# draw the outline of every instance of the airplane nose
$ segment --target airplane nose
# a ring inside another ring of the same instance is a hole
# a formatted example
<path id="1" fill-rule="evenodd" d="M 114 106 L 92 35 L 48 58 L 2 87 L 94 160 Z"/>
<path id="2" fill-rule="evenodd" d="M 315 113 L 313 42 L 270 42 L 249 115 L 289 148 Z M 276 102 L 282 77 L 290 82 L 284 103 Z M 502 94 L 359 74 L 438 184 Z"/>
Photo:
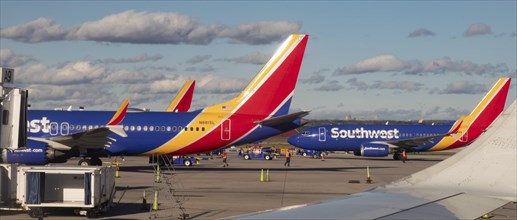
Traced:
<path id="1" fill-rule="evenodd" d="M 289 138 L 288 138 L 287 142 L 288 140 L 288 143 L 294 146 L 297 146 L 298 144 L 299 135 L 295 135 L 293 136 Z"/>

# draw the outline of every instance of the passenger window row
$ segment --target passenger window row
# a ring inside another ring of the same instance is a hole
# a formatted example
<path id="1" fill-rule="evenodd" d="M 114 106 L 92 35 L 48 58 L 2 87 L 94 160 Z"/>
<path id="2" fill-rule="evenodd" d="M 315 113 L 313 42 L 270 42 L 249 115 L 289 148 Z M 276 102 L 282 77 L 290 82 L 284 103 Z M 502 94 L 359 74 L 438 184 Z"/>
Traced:
<path id="1" fill-rule="evenodd" d="M 154 132 L 152 131 L 172 132 L 189 131 L 205 131 L 205 127 L 192 127 L 172 126 L 135 126 L 131 125 L 133 126 L 124 126 L 124 130 L 127 131 L 141 131 L 148 132 L 146 131 Z"/>
<path id="2" fill-rule="evenodd" d="M 193 127 L 171 126 L 127 126 L 128 125 L 124 126 L 124 131 L 141 131 L 148 132 L 146 131 L 155 132 L 153 131 L 160 132 L 158 131 L 166 132 L 164 131 L 171 132 L 178 132 L 182 130 L 187 131 L 205 131 L 205 127 Z M 70 125 L 70 131 L 84 131 L 89 130 L 96 129 L 103 126 L 95 125 Z M 58 129 L 53 127 L 52 127 L 51 129 Z"/>

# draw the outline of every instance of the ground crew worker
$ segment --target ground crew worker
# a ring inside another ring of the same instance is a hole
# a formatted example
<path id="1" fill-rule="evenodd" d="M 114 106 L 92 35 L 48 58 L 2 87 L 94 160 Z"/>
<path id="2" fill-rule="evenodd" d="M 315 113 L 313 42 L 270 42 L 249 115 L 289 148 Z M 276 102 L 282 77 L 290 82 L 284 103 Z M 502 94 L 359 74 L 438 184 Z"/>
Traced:
<path id="1" fill-rule="evenodd" d="M 402 153 L 402 162 L 405 163 L 406 163 L 407 156 L 406 151 L 407 150 L 403 150 Z"/>
<path id="2" fill-rule="evenodd" d="M 286 163 L 285 161 L 284 166 L 288 166 L 288 167 L 290 166 L 290 162 L 291 154 L 289 150 L 286 152 L 285 158 L 286 156 Z"/>
<path id="3" fill-rule="evenodd" d="M 230 165 L 227 163 L 227 153 L 225 152 L 224 151 L 222 155 L 223 163 L 223 167 L 226 167 Z"/>

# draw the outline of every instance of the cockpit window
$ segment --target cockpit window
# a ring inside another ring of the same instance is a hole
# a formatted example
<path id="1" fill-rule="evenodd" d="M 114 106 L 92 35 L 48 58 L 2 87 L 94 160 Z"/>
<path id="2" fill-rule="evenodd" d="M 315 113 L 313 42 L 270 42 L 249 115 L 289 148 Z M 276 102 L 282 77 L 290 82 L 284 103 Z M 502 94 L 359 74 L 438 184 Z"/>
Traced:
<path id="1" fill-rule="evenodd" d="M 310 135 L 310 132 L 308 131 L 303 131 L 302 130 L 301 135 L 306 136 Z"/>

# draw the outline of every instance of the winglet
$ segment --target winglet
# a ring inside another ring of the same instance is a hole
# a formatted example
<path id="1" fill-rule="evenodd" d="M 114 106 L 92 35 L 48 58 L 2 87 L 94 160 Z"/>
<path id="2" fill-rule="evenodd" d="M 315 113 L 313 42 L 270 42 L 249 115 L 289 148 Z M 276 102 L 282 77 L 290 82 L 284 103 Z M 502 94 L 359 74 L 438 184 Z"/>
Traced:
<path id="1" fill-rule="evenodd" d="M 187 80 L 183 87 L 180 90 L 176 96 L 167 108 L 165 112 L 187 112 L 189 109 L 191 105 L 194 89 L 195 85 L 195 81 L 191 80 Z"/>
<path id="2" fill-rule="evenodd" d="M 129 98 L 126 98 L 112 118 L 107 124 L 108 125 L 118 125 L 124 118 L 126 114 L 128 108 L 129 102 Z"/>

